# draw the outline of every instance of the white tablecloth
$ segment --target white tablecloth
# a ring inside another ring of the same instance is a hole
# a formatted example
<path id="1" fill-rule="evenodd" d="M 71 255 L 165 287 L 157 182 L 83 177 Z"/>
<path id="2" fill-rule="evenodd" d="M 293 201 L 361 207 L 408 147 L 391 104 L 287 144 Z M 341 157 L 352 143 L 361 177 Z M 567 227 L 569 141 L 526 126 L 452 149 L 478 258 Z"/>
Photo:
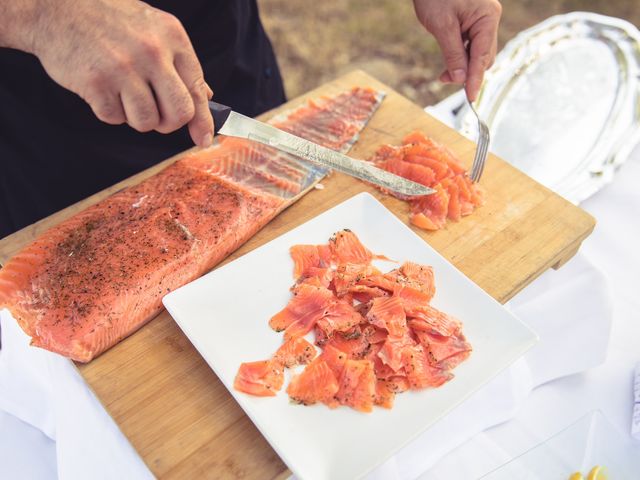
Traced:
<path id="1" fill-rule="evenodd" d="M 541 338 L 539 345 L 370 476 L 376 478 L 470 479 L 478 477 L 565 427 L 589 410 L 599 408 L 622 431 L 629 433 L 632 403 L 631 383 L 633 367 L 640 358 L 640 302 L 637 288 L 640 278 L 640 254 L 636 246 L 640 237 L 640 196 L 637 185 L 640 181 L 640 149 L 623 167 L 615 181 L 582 205 L 599 221 L 595 233 L 585 242 L 582 252 L 560 270 L 547 272 L 512 301 L 509 308 L 538 332 Z M 112 420 L 100 405 L 69 361 L 49 352 L 28 347 L 26 339 L 7 311 L 0 313 L 2 344 L 0 352 L 0 462 L 0 470 L 10 478 L 52 478 L 55 470 L 61 479 L 100 478 L 149 478 L 151 474 Z M 612 314 L 614 320 L 609 339 Z"/>

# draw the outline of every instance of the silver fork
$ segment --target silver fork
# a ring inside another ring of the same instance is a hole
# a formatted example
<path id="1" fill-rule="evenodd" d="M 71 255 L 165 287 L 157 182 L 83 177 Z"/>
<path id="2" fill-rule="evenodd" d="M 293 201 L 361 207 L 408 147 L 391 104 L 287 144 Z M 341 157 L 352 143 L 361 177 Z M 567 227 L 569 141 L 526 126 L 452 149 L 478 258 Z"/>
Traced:
<path id="1" fill-rule="evenodd" d="M 479 181 L 482 175 L 486 159 L 488 155 L 488 151 L 490 142 L 490 135 L 488 127 L 480 118 L 472 103 L 467 96 L 467 102 L 478 120 L 478 125 L 479 133 L 476 151 L 469 176 L 474 183 Z"/>

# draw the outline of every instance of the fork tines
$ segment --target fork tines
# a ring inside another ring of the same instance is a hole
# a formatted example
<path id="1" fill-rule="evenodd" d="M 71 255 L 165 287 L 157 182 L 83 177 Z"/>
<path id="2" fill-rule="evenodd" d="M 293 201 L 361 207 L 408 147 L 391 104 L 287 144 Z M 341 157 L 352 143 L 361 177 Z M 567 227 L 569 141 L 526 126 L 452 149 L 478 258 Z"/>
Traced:
<path id="1" fill-rule="evenodd" d="M 470 107 L 478 121 L 478 125 L 479 133 L 476 151 L 471 170 L 469 176 L 473 182 L 478 182 L 482 175 L 488 152 L 490 141 L 490 135 L 488 127 L 480 118 L 470 101 L 468 101 Z"/>

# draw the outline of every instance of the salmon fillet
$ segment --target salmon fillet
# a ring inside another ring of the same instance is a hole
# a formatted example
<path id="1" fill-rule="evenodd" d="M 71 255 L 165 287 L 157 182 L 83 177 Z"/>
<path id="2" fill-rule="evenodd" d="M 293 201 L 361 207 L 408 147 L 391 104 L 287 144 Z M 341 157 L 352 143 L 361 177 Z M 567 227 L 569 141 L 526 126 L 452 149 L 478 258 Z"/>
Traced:
<path id="1" fill-rule="evenodd" d="M 160 312 L 164 295 L 205 273 L 245 242 L 327 171 L 293 157 L 245 140 L 222 138 L 213 147 L 188 154 L 162 171 L 139 184 L 125 189 L 88 208 L 49 230 L 13 257 L 0 272 L 0 308 L 8 308 L 35 345 L 85 363 L 142 326 Z M 277 125 L 330 147 L 347 150 L 381 101 L 381 94 L 367 88 L 355 88 L 336 96 L 312 102 L 273 120 Z"/>

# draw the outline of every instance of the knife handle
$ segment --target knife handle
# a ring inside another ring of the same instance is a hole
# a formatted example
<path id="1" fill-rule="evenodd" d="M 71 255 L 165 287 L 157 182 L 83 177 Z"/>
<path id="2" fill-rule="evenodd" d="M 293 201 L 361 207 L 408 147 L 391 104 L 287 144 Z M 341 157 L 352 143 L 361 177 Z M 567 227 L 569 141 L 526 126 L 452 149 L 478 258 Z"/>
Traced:
<path id="1" fill-rule="evenodd" d="M 209 100 L 209 106 L 214 122 L 214 134 L 217 134 L 220 129 L 224 124 L 232 111 L 231 107 L 215 102 Z"/>

